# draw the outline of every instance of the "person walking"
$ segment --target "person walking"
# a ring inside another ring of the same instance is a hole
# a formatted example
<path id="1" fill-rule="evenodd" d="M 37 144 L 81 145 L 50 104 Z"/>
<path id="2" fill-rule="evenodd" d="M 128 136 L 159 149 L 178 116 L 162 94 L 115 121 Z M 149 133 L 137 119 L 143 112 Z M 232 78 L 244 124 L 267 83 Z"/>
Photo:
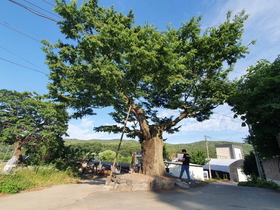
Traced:
<path id="1" fill-rule="evenodd" d="M 191 184 L 191 180 L 189 170 L 190 156 L 185 149 L 182 150 L 183 156 L 184 157 L 178 160 L 182 162 L 182 163 L 179 179 L 180 182 L 181 180 L 184 172 L 185 170 L 187 175 L 188 181 L 188 183 Z"/>

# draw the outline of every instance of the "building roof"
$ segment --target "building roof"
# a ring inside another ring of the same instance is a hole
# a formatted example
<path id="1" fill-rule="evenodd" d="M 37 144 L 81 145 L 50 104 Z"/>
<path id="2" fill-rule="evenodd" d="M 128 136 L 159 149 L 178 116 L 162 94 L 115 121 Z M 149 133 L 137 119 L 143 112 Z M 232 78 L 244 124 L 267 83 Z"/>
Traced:
<path id="1" fill-rule="evenodd" d="M 240 161 L 244 161 L 241 159 L 211 159 L 210 162 L 210 169 L 216 171 L 229 172 L 227 173 L 231 172 L 229 170 L 230 165 L 234 163 Z M 205 170 L 209 170 L 208 167 L 209 164 L 207 162 L 207 164 L 203 166 L 204 171 Z"/>

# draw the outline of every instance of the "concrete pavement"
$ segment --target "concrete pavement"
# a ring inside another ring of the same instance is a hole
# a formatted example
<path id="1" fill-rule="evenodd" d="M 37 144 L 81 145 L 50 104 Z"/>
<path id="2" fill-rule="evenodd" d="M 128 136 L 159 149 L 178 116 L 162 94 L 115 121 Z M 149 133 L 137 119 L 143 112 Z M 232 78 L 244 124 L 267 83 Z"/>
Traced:
<path id="1" fill-rule="evenodd" d="M 97 180 L 95 181 L 85 182 L 77 184 L 65 185 L 59 185 L 41 190 L 21 193 L 13 195 L 0 196 L 0 210 L 7 210 L 55 210 L 104 210 L 108 209 L 121 210 L 153 210 L 157 209 L 164 210 L 174 210 L 178 209 L 197 210 L 231 210 L 242 209 L 265 210 L 280 210 L 280 192 L 267 189 L 243 187 L 238 187 L 235 183 L 227 182 L 213 183 L 200 187 L 185 189 L 178 189 L 170 191 L 139 191 L 131 192 L 109 191 L 102 191 L 103 184 L 106 180 Z"/>

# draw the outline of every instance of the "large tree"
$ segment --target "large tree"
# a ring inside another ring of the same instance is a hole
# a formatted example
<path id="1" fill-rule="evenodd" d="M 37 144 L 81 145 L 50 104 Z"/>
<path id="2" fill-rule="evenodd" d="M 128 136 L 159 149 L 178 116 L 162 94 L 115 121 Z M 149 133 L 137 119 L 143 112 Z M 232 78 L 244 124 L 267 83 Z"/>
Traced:
<path id="1" fill-rule="evenodd" d="M 248 125 L 250 129 L 250 134 L 247 139 L 249 143 L 253 144 L 261 157 L 272 157 L 276 155 L 280 155 L 280 82 L 280 55 L 273 63 L 266 60 L 261 60 L 257 62 L 256 66 L 250 66 L 246 75 L 245 75 L 237 82 L 238 84 L 235 94 L 230 97 L 228 101 L 236 115 L 236 116 L 240 115 L 245 122 L 243 123 Z"/>
<path id="2" fill-rule="evenodd" d="M 243 22 L 248 18 L 244 11 L 232 17 L 230 11 L 227 15 L 225 22 L 214 27 L 209 27 L 203 33 L 200 27 L 201 17 L 191 18 L 189 22 L 184 22 L 178 30 L 168 26 L 166 31 L 161 31 L 149 24 L 142 25 L 134 25 L 134 16 L 131 10 L 127 15 L 115 11 L 113 7 L 107 8 L 98 6 L 97 0 L 90 0 L 83 3 L 80 8 L 75 1 L 67 5 L 65 1 L 56 0 L 57 6 L 53 9 L 64 19 L 58 23 L 67 40 L 52 44 L 45 40 L 43 49 L 46 53 L 47 64 L 51 70 L 50 77 L 51 82 L 48 86 L 50 93 L 54 99 L 67 103 L 75 112 L 75 117 L 82 117 L 93 113 L 93 109 L 97 107 L 113 107 L 115 111 L 110 114 L 116 122 L 115 126 L 102 126 L 94 129 L 98 131 L 119 132 L 123 129 L 116 124 L 124 122 L 128 108 L 131 107 L 130 122 L 126 129 L 127 137 L 138 137 L 140 141 L 143 155 L 141 173 L 152 175 L 163 175 L 165 171 L 162 155 L 163 151 L 163 132 L 171 133 L 179 130 L 178 123 L 186 118 L 196 118 L 199 122 L 208 119 L 214 108 L 223 103 L 230 93 L 232 88 L 232 83 L 228 81 L 227 76 L 232 69 L 232 65 L 247 53 L 247 46 L 242 45 Z M 178 111 L 178 115 L 161 118 L 157 115 L 158 108 Z"/>
<path id="3" fill-rule="evenodd" d="M 57 158 L 63 155 L 64 142 L 62 138 L 62 135 L 66 134 L 69 118 L 65 106 L 47 101 L 41 96 L 36 93 L 26 92 L 19 92 L 2 89 L 0 92 L 0 141 L 10 145 L 15 145 L 15 155 L 20 163 L 22 160 L 22 148 L 26 148 L 26 153 L 43 162 L 48 163 Z"/>

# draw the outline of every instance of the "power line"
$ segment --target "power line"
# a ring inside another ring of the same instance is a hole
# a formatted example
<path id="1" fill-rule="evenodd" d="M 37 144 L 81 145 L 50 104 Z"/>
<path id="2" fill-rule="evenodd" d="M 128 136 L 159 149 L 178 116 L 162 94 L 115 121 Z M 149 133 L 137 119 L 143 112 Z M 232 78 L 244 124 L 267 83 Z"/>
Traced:
<path id="1" fill-rule="evenodd" d="M 22 7 L 35 14 L 44 18 L 51 20 L 55 22 L 59 22 L 59 21 L 52 18 L 46 15 L 35 10 L 20 3 L 13 0 L 8 0 L 11 1 L 13 3 L 14 3 Z M 87 35 L 92 35 L 86 32 L 84 33 Z M 26 0 L 24 1 L 28 2 Z"/>
<path id="2" fill-rule="evenodd" d="M 1 46 L 0 47 L 1 48 L 5 50 L 18 57 L 32 65 L 35 66 L 35 67 L 40 69 L 41 68 L 37 66 L 29 61 L 18 55 L 5 48 Z"/>
<path id="3" fill-rule="evenodd" d="M 234 71 L 231 72 L 239 74 L 243 75 L 245 74 L 240 72 Z"/>
<path id="4" fill-rule="evenodd" d="M 44 18 L 51 20 L 55 22 L 59 22 L 58 21 L 46 15 L 35 10 L 20 3 L 13 0 L 9 0 L 9 1 L 18 5 L 37 15 Z"/>
<path id="5" fill-rule="evenodd" d="M 49 75 L 47 74 L 46 73 L 39 70 L 28 67 L 25 66 L 11 61 L 5 59 L 0 57 L 0 59 L 13 64 L 20 66 L 24 68 L 31 69 L 29 70 L 35 71 L 39 73 L 41 73 L 47 76 Z"/>
<path id="6" fill-rule="evenodd" d="M 55 5 L 50 3 L 51 2 L 49 2 L 45 0 L 41 0 L 44 1 L 46 3 L 47 3 L 55 7 Z"/>
<path id="7" fill-rule="evenodd" d="M 235 118 L 227 115 L 223 115 L 224 114 L 218 113 L 218 112 L 212 112 L 216 114 L 221 115 L 221 116 L 224 116 L 235 120 L 237 119 L 237 120 L 244 121 L 239 118 Z M 215 119 L 215 118 L 210 118 L 210 119 Z M 216 119 L 217 119 L 217 118 Z"/>
<path id="8" fill-rule="evenodd" d="M 0 24 L 13 30 L 19 33 L 32 39 L 36 41 L 41 43 L 39 39 L 30 34 L 27 34 L 27 32 L 23 32 L 19 30 L 21 29 L 18 29 L 11 25 L 7 23 L 0 20 Z"/>
<path id="9" fill-rule="evenodd" d="M 61 18 L 61 17 L 53 13 L 48 11 L 49 10 L 45 10 L 45 9 L 38 6 L 26 0 L 23 0 L 26 2 L 42 10 L 55 16 Z"/>

